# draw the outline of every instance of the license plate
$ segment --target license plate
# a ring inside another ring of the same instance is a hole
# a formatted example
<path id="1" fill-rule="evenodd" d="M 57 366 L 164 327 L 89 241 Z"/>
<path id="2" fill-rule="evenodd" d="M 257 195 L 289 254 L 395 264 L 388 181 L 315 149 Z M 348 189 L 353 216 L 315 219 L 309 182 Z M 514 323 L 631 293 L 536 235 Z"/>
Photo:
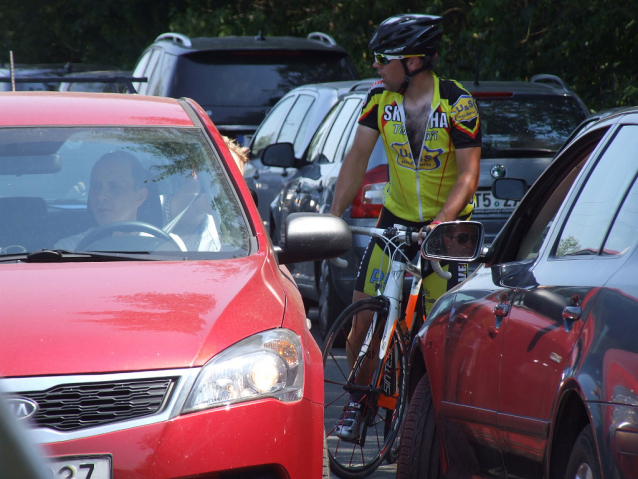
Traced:
<path id="1" fill-rule="evenodd" d="M 494 198 L 490 191 L 478 191 L 476 194 L 477 201 L 476 208 L 476 212 L 493 213 L 504 212 L 509 213 L 513 211 L 520 201 L 514 200 L 505 200 Z"/>
<path id="2" fill-rule="evenodd" d="M 112 479 L 112 457 L 108 455 L 90 456 L 74 456 L 49 458 L 47 462 L 48 466 L 52 473 L 52 478 L 57 479 Z"/>

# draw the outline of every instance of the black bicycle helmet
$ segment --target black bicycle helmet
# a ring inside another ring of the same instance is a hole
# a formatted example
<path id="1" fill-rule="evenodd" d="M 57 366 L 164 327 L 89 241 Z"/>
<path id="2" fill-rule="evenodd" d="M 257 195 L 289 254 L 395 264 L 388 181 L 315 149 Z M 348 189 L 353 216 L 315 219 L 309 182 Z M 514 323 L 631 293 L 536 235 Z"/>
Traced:
<path id="1" fill-rule="evenodd" d="M 369 49 L 377 53 L 401 55 L 411 55 L 418 54 L 433 57 L 435 54 L 442 35 L 442 31 L 439 25 L 442 17 L 419 14 L 402 14 L 385 19 L 378 27 L 369 44 Z"/>
<path id="2" fill-rule="evenodd" d="M 370 41 L 368 48 L 374 52 L 390 55 L 424 55 L 424 61 L 421 67 L 410 72 L 407 66 L 406 58 L 401 60 L 405 75 L 405 79 L 399 90 L 399 94 L 404 94 L 412 78 L 418 73 L 431 69 L 435 58 L 437 48 L 442 36 L 442 31 L 439 25 L 442 19 L 441 17 L 421 14 L 402 14 L 388 18 L 381 23 Z"/>

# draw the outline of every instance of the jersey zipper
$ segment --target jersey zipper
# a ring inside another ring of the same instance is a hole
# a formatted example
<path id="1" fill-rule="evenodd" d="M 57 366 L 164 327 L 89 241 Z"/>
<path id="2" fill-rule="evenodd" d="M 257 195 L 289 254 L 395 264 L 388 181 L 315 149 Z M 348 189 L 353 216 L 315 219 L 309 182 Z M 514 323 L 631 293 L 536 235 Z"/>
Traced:
<path id="1" fill-rule="evenodd" d="M 421 148 L 418 159 L 417 158 L 412 151 L 409 139 L 407 135 L 406 116 L 402 101 L 399 106 L 400 108 L 401 116 L 401 120 L 403 124 L 404 131 L 406 132 L 407 145 L 413 160 L 413 163 L 415 167 L 416 181 L 416 192 L 418 201 L 419 217 L 420 222 L 424 221 L 423 215 L 422 200 L 420 192 L 420 170 L 419 172 L 420 154 L 426 141 L 431 115 L 434 110 L 431 106 L 428 116 L 425 127 L 423 139 L 421 143 Z"/>

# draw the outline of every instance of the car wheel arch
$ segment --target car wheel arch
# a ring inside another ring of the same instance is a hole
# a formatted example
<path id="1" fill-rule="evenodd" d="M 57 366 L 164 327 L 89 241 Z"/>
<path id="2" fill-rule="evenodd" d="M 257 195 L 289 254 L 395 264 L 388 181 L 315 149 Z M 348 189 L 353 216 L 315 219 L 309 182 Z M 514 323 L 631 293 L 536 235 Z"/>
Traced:
<path id="1" fill-rule="evenodd" d="M 594 424 L 584 400 L 583 394 L 575 380 L 565 382 L 561 393 L 559 394 L 554 416 L 550 427 L 549 436 L 548 467 L 549 477 L 561 478 L 565 476 L 571 451 L 579 434 L 587 425 Z"/>

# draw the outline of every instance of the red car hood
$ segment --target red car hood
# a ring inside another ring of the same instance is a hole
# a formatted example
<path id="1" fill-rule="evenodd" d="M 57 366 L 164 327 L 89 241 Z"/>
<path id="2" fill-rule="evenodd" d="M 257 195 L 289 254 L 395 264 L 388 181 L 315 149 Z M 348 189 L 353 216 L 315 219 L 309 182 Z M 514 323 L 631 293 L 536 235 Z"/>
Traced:
<path id="1" fill-rule="evenodd" d="M 202 365 L 217 353 L 232 344 L 256 332 L 281 326 L 284 307 L 283 289 L 269 262 L 262 253 L 245 258 L 219 261 L 185 262 L 136 262 L 37 264 L 3 264 L 0 269 L 0 376 L 12 377 L 21 376 L 132 371 L 188 367 Z"/>

